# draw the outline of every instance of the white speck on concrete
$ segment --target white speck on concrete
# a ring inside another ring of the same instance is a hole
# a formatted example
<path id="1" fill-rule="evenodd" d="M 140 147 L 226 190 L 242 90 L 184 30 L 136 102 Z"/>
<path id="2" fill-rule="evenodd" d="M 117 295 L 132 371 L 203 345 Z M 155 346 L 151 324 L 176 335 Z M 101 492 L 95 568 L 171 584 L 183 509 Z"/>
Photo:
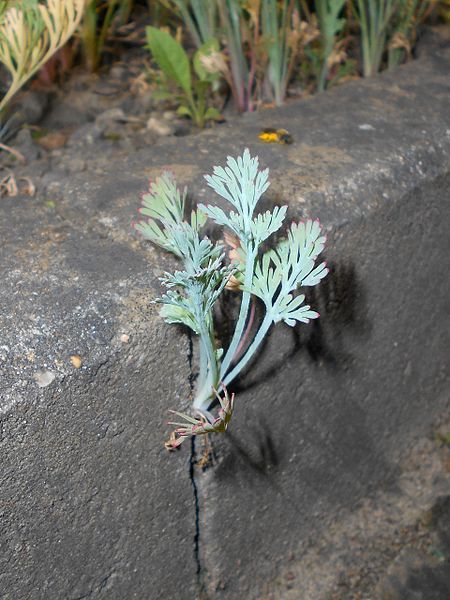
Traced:
<path id="1" fill-rule="evenodd" d="M 35 373 L 34 373 L 33 377 L 39 387 L 42 388 L 46 387 L 52 383 L 52 382 L 55 378 L 55 373 L 49 370 L 42 370 Z"/>
<path id="2" fill-rule="evenodd" d="M 364 123 L 366 124 L 361 124 L 357 127 L 361 130 L 368 131 L 374 131 L 375 129 L 372 125 L 368 124 Z"/>

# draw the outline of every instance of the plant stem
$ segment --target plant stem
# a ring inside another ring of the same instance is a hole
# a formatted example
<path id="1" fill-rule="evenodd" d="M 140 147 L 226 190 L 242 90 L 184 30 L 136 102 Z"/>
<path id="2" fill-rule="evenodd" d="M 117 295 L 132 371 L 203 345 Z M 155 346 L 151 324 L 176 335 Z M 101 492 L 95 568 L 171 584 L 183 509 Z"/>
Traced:
<path id="1" fill-rule="evenodd" d="M 244 331 L 249 309 L 251 293 L 245 290 L 242 295 L 240 310 L 234 333 L 231 341 L 223 360 L 220 373 L 220 378 L 223 379 L 235 355 Z M 247 256 L 245 270 L 244 289 L 246 290 L 250 289 L 253 276 L 253 272 L 255 256 L 255 250 L 252 248 L 247 248 Z"/>
<path id="2" fill-rule="evenodd" d="M 26 160 L 24 156 L 21 152 L 14 148 L 9 146 L 2 143 L 0 143 L 0 149 L 10 153 L 11 154 L 22 164 L 26 164 Z"/>
<path id="3" fill-rule="evenodd" d="M 252 327 L 254 319 L 255 313 L 255 303 L 253 298 L 251 298 L 251 304 L 250 313 L 246 327 L 242 337 L 236 351 L 235 355 L 232 359 L 236 359 L 240 356 L 241 352 L 245 345 L 247 339 Z"/>
<path id="4" fill-rule="evenodd" d="M 218 389 L 219 369 L 213 342 L 213 335 L 210 327 L 208 328 L 204 320 L 200 317 L 199 322 L 200 326 L 199 337 L 200 337 L 201 351 L 203 345 L 203 354 L 201 354 L 201 371 L 203 371 L 203 380 L 199 379 L 199 388 L 193 403 L 194 409 L 200 410 L 208 407 L 210 401 L 214 394 L 214 389 Z"/>
<path id="5" fill-rule="evenodd" d="M 111 0 L 108 2 L 107 9 L 100 32 L 97 43 L 97 46 L 95 56 L 95 62 L 94 69 L 98 68 L 100 62 L 100 58 L 104 48 L 105 43 L 110 27 L 116 6 L 118 0 Z"/>
<path id="6" fill-rule="evenodd" d="M 220 16 L 230 60 L 230 69 L 231 79 L 233 83 L 231 87 L 234 94 L 236 103 L 239 111 L 243 112 L 248 109 L 246 96 L 245 94 L 248 75 L 248 65 L 244 54 L 242 37 L 241 32 L 241 25 L 244 23 L 243 18 L 243 10 L 238 0 L 219 0 L 219 6 Z"/>
<path id="7" fill-rule="evenodd" d="M 199 28 L 192 17 L 189 10 L 189 6 L 186 0 L 173 0 L 174 3 L 179 10 L 181 17 L 190 33 L 197 48 L 200 48 L 202 44 L 201 34 L 200 33 Z"/>
<path id="8" fill-rule="evenodd" d="M 200 353 L 199 364 L 198 387 L 203 386 L 205 381 L 207 377 L 208 367 L 208 359 L 207 354 L 205 346 L 200 339 L 199 349 Z"/>
<path id="9" fill-rule="evenodd" d="M 367 0 L 367 8 L 365 0 L 357 0 L 358 10 L 356 14 L 360 24 L 361 30 L 362 55 L 363 59 L 363 76 L 368 77 L 375 75 L 380 70 L 383 53 L 385 48 L 387 32 L 389 24 L 397 7 L 395 0 Z"/>
<path id="10" fill-rule="evenodd" d="M 253 88 L 257 65 L 257 52 L 259 32 L 259 16 L 257 12 L 254 17 L 253 28 L 253 44 L 250 51 L 250 67 L 248 75 L 247 86 L 247 90 L 246 99 L 248 111 L 252 113 L 253 107 Z"/>
<path id="11" fill-rule="evenodd" d="M 231 383 L 247 364 L 253 356 L 267 333 L 273 321 L 271 313 L 267 312 L 261 325 L 252 343 L 243 357 L 227 376 L 223 379 L 223 383 L 222 387 L 226 386 Z"/>

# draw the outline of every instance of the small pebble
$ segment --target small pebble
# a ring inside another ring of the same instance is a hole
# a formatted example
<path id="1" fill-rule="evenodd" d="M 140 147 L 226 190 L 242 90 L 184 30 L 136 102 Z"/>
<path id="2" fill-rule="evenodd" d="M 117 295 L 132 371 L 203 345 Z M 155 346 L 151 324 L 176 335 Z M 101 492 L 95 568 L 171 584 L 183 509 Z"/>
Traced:
<path id="1" fill-rule="evenodd" d="M 68 173 L 72 173 L 83 172 L 86 168 L 86 161 L 80 158 L 74 157 L 69 161 L 67 162 L 66 169 Z"/>
<path id="2" fill-rule="evenodd" d="M 51 150 L 58 149 L 64 146 L 68 138 L 68 134 L 64 132 L 60 131 L 55 131 L 47 134 L 39 138 L 37 141 L 38 144 L 47 150 Z"/>
<path id="3" fill-rule="evenodd" d="M 55 373 L 49 370 L 41 370 L 34 373 L 33 377 L 39 387 L 42 388 L 46 387 L 51 384 L 54 379 L 55 379 Z"/>
<path id="4" fill-rule="evenodd" d="M 173 128 L 169 124 L 157 119 L 154 117 L 150 117 L 147 122 L 146 126 L 147 130 L 155 133 L 161 136 L 169 136 L 173 134 Z"/>
<path id="5" fill-rule="evenodd" d="M 79 369 L 82 365 L 82 360 L 80 356 L 78 355 L 73 355 L 70 357 L 70 361 L 73 366 L 77 369 Z"/>
<path id="6" fill-rule="evenodd" d="M 357 127 L 361 130 L 366 131 L 374 131 L 375 129 L 372 125 L 368 124 L 361 124 Z"/>
<path id="7" fill-rule="evenodd" d="M 177 116 L 175 112 L 173 111 L 164 111 L 162 115 L 163 119 L 167 121 L 173 121 Z"/>
<path id="8" fill-rule="evenodd" d="M 96 117 L 95 122 L 95 126 L 99 131 L 103 132 L 112 125 L 117 123 L 126 121 L 126 116 L 124 112 L 121 108 L 112 108 L 103 112 Z"/>

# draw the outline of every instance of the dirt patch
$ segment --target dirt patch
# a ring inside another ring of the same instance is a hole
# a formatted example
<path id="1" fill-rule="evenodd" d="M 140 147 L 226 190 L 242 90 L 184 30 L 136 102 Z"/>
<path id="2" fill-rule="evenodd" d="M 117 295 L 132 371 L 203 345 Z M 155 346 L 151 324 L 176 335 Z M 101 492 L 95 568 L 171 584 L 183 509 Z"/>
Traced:
<path id="1" fill-rule="evenodd" d="M 448 568 L 450 549 L 448 526 L 450 518 L 450 425 L 446 424 L 438 428 L 430 437 L 417 442 L 401 464 L 401 473 L 392 484 L 368 497 L 355 506 L 353 511 L 345 513 L 328 525 L 324 534 L 318 539 L 305 543 L 285 567 L 280 577 L 270 583 L 260 600 L 358 600 L 405 600 L 413 597 L 444 600 L 449 596 L 434 595 L 433 589 L 446 584 L 443 574 Z M 423 588 L 425 595 L 413 596 L 412 584 L 418 594 Z"/>
<path id="2" fill-rule="evenodd" d="M 316 168 L 324 168 L 337 167 L 352 163 L 353 159 L 350 155 L 338 147 L 328 146 L 312 146 L 305 144 L 298 144 L 289 149 L 288 154 L 289 160 L 294 163 L 305 169 L 310 168 L 311 164 Z"/>
<path id="3" fill-rule="evenodd" d="M 144 170 L 142 174 L 152 180 L 161 175 L 162 171 L 167 171 L 173 173 L 177 182 L 182 185 L 191 181 L 193 176 L 197 175 L 200 171 L 199 167 L 194 164 L 166 164 L 161 167 L 155 167 Z"/>

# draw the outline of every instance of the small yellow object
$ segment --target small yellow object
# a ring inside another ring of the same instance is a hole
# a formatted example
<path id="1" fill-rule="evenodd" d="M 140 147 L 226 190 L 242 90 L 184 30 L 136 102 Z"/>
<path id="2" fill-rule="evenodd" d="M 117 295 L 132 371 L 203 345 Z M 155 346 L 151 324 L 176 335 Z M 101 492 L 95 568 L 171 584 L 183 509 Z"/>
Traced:
<path id="1" fill-rule="evenodd" d="M 262 141 L 268 143 L 291 144 L 293 143 L 293 139 L 291 135 L 287 130 L 283 129 L 265 128 L 260 133 L 258 137 Z"/>
<path id="2" fill-rule="evenodd" d="M 70 357 L 70 361 L 74 368 L 79 369 L 82 365 L 82 360 L 80 356 L 78 355 L 73 355 Z"/>

